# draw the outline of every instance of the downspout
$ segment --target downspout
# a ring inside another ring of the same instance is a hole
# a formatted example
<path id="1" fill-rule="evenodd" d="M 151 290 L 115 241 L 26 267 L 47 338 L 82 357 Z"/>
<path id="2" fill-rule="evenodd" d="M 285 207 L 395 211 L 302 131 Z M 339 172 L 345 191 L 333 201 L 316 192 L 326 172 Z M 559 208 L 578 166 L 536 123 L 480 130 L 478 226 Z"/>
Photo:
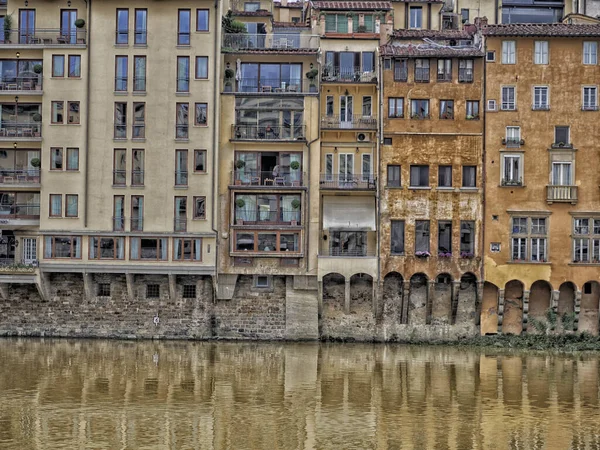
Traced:
<path id="1" fill-rule="evenodd" d="M 481 231 L 480 235 L 481 237 L 480 252 L 482 259 L 480 270 L 481 276 L 481 281 L 485 282 L 485 259 L 484 255 L 485 249 L 485 228 L 484 224 L 487 223 L 486 214 L 486 192 L 487 194 L 486 183 L 487 179 L 486 172 L 486 121 L 487 99 L 486 84 L 487 76 L 486 77 L 487 68 L 486 59 L 485 56 L 482 58 L 483 70 L 483 81 L 482 85 L 483 97 L 482 113 L 483 119 L 482 142 L 482 187 L 483 191 L 482 200 L 482 214 Z M 487 45 L 484 43 L 484 56 L 487 54 Z"/>
<path id="2" fill-rule="evenodd" d="M 85 160 L 85 175 L 83 196 L 84 200 L 84 211 L 83 224 L 84 228 L 88 228 L 88 215 L 89 201 L 88 196 L 89 174 L 90 137 L 89 133 L 90 123 L 90 110 L 90 81 L 91 79 L 90 74 L 92 42 L 91 37 L 92 24 L 91 21 L 92 0 L 86 2 L 88 6 L 87 11 L 87 42 L 88 48 L 87 57 L 86 80 L 86 121 L 84 131 L 86 145 Z"/>
<path id="3" fill-rule="evenodd" d="M 219 211 L 219 199 L 220 195 L 218 183 L 218 172 L 217 174 L 219 155 L 219 142 L 220 130 L 219 126 L 220 108 L 220 90 L 218 81 L 220 77 L 221 57 L 220 50 L 222 21 L 221 20 L 222 14 L 220 0 L 215 0 L 214 8 L 215 12 L 216 33 L 214 39 L 214 56 L 213 73 L 214 85 L 213 96 L 214 112 L 212 116 L 213 134 L 212 182 L 213 195 L 212 216 L 211 226 L 212 230 L 215 234 L 215 275 L 213 281 L 214 298 L 216 298 L 216 291 L 218 274 L 219 242 L 220 237 L 216 228 L 216 222 Z"/>
<path id="4" fill-rule="evenodd" d="M 499 0 L 494 0 L 494 24 L 498 24 L 499 23 L 498 18 Z"/>
<path id="5" fill-rule="evenodd" d="M 306 264 L 306 271 L 308 275 L 310 268 L 309 243 L 310 233 L 310 199 L 311 195 L 310 186 L 309 182 L 309 189 L 307 197 L 307 204 L 305 217 L 309 216 L 306 224 L 305 228 L 308 232 L 306 234 L 305 244 Z M 307 143 L 308 157 L 308 167 L 310 172 L 311 166 L 311 145 L 320 139 L 320 123 L 319 126 L 318 136 L 314 139 Z M 317 97 L 320 98 L 320 93 Z M 318 234 L 319 238 L 320 240 L 320 234 Z M 320 101 L 319 106 L 320 108 Z M 317 252 L 318 254 L 318 247 Z M 320 85 L 319 88 L 320 91 Z"/>
<path id="6" fill-rule="evenodd" d="M 382 54 L 379 54 L 378 82 L 377 87 L 379 98 L 379 124 L 376 141 L 376 164 L 374 168 L 380 169 L 380 157 L 381 145 L 383 138 L 383 66 L 384 63 Z M 375 172 L 380 176 L 376 178 L 375 187 L 376 185 L 376 218 L 377 238 L 376 243 L 378 264 L 377 262 L 377 276 L 378 284 L 381 283 L 381 263 L 380 250 L 381 246 L 380 237 L 381 236 L 380 223 L 381 199 L 379 191 L 379 186 L 381 174 L 381 169 Z M 377 291 L 379 295 L 380 293 L 379 287 Z M 379 53 L 379 46 L 376 51 Z M 376 306 L 379 310 L 379 305 Z"/>

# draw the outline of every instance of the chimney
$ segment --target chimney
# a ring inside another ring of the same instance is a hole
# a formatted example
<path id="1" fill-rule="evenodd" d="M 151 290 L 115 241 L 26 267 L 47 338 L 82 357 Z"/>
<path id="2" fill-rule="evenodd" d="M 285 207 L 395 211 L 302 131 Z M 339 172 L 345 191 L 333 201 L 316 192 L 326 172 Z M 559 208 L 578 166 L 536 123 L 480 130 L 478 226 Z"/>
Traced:
<path id="1" fill-rule="evenodd" d="M 477 28 L 480 29 L 485 27 L 488 25 L 488 21 L 487 17 L 483 16 L 485 17 L 477 17 L 474 19 L 474 23 Z"/>

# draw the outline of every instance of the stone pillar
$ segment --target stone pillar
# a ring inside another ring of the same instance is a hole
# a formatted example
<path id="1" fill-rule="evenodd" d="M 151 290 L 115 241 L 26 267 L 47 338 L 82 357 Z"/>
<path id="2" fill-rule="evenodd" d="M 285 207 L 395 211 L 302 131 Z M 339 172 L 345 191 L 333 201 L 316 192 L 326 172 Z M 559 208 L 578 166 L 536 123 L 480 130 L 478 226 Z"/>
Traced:
<path id="1" fill-rule="evenodd" d="M 498 333 L 502 334 L 502 327 L 504 308 L 504 298 L 505 290 L 503 289 L 499 289 L 498 292 Z"/>
<path id="2" fill-rule="evenodd" d="M 484 281 L 478 281 L 477 284 L 476 298 L 475 309 L 475 318 L 474 318 L 476 326 L 480 326 L 481 318 L 481 311 L 483 299 Z"/>
<path id="3" fill-rule="evenodd" d="M 322 317 L 323 311 L 323 281 L 322 279 L 318 281 L 318 313 L 319 317 Z"/>
<path id="4" fill-rule="evenodd" d="M 575 314 L 574 321 L 573 329 L 576 333 L 578 331 L 579 323 L 579 318 L 580 314 L 581 304 L 582 291 L 578 290 L 575 292 L 574 305 L 574 316 Z"/>
<path id="5" fill-rule="evenodd" d="M 528 290 L 524 290 L 523 293 L 523 303 L 522 324 L 522 333 L 525 333 L 527 331 L 528 321 L 529 299 L 530 295 L 530 291 Z"/>
<path id="6" fill-rule="evenodd" d="M 450 324 L 452 325 L 456 324 L 457 311 L 458 307 L 458 298 L 460 286 L 461 282 L 453 279 L 451 287 L 451 311 Z"/>
<path id="7" fill-rule="evenodd" d="M 345 314 L 349 314 L 350 312 L 350 279 L 346 277 L 345 282 L 345 291 L 344 310 Z"/>
<path id="8" fill-rule="evenodd" d="M 435 294 L 435 290 L 436 280 L 428 280 L 428 287 L 426 299 L 426 324 L 431 324 L 432 320 L 432 309 L 433 299 Z"/>
<path id="9" fill-rule="evenodd" d="M 372 295 L 373 303 L 373 313 L 376 320 L 380 320 L 383 315 L 382 300 L 382 282 L 378 280 L 373 282 L 373 291 Z"/>
<path id="10" fill-rule="evenodd" d="M 126 273 L 126 280 L 128 296 L 130 300 L 134 300 L 135 295 L 134 294 L 134 275 L 130 273 Z"/>
<path id="11" fill-rule="evenodd" d="M 88 301 L 92 299 L 94 295 L 93 284 L 92 274 L 88 273 L 83 273 L 84 290 L 85 296 L 86 296 Z"/>
<path id="12" fill-rule="evenodd" d="M 561 291 L 555 290 L 552 291 L 551 301 L 551 305 L 550 305 L 555 314 L 559 313 L 558 312 L 558 304 L 560 292 Z"/>
<path id="13" fill-rule="evenodd" d="M 408 309 L 410 298 L 410 285 L 411 287 L 410 281 L 403 281 L 402 300 L 400 320 L 400 324 L 408 324 Z"/>

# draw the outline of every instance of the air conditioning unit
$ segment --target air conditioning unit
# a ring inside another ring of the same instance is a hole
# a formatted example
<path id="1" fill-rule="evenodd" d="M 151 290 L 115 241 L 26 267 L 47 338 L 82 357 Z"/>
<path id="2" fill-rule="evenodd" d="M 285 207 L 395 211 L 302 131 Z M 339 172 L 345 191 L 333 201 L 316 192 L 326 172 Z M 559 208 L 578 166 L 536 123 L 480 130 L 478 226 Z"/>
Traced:
<path id="1" fill-rule="evenodd" d="M 369 142 L 370 140 L 370 135 L 366 133 L 357 133 L 356 136 L 356 140 L 359 142 Z"/>

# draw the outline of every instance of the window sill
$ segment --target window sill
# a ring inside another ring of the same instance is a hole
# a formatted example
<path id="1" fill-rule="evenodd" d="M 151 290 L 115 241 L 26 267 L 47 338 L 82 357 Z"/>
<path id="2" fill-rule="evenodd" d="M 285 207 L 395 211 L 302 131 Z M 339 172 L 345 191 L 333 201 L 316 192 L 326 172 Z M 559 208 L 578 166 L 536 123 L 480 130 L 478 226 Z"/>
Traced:
<path id="1" fill-rule="evenodd" d="M 146 142 L 146 138 L 131 138 L 132 142 L 144 143 Z"/>
<path id="2" fill-rule="evenodd" d="M 128 95 L 128 91 L 113 91 L 113 94 L 116 96 L 126 96 Z"/>
<path id="3" fill-rule="evenodd" d="M 386 189 L 396 190 L 400 190 L 405 189 L 401 186 L 386 186 L 385 185 Z"/>
<path id="4" fill-rule="evenodd" d="M 113 138 L 113 142 L 126 142 L 127 140 L 127 138 Z"/>
<path id="5" fill-rule="evenodd" d="M 189 138 L 175 138 L 174 141 L 177 142 L 183 143 L 188 142 L 189 142 Z"/>
<path id="6" fill-rule="evenodd" d="M 515 108 L 516 109 L 505 109 L 501 108 L 497 111 L 504 112 L 514 112 L 519 111 Z"/>
<path id="7" fill-rule="evenodd" d="M 181 190 L 186 190 L 190 187 L 186 185 L 187 186 L 181 185 L 176 185 L 175 184 L 174 189 Z"/>
<path id="8" fill-rule="evenodd" d="M 189 97 L 190 95 L 190 93 L 188 92 L 176 92 L 176 96 L 179 97 Z"/>
<path id="9" fill-rule="evenodd" d="M 128 187 L 125 185 L 114 185 L 113 183 L 112 188 L 119 189 L 124 189 Z"/>
<path id="10" fill-rule="evenodd" d="M 498 185 L 499 188 L 520 188 L 518 189 L 524 188 L 527 186 L 523 184 L 520 185 Z"/>
<path id="11" fill-rule="evenodd" d="M 146 187 L 143 185 L 131 185 L 130 188 L 133 189 L 143 189 Z"/>
<path id="12" fill-rule="evenodd" d="M 404 119 L 404 118 L 403 114 L 402 116 L 397 116 L 389 117 L 388 115 L 387 119 Z"/>
<path id="13" fill-rule="evenodd" d="M 134 44 L 133 47 L 136 48 L 148 48 L 148 45 L 146 44 Z"/>
<path id="14" fill-rule="evenodd" d="M 453 192 L 456 190 L 452 187 L 438 187 L 434 190 L 438 191 L 443 192 Z"/>
<path id="15" fill-rule="evenodd" d="M 191 47 L 191 45 L 189 44 L 177 44 L 176 47 L 178 49 L 190 49 Z"/>
<path id="16" fill-rule="evenodd" d="M 548 261 L 544 262 L 530 261 L 507 261 L 507 264 L 511 264 L 520 265 L 524 264 L 543 265 L 551 265 L 552 263 Z"/>
<path id="17" fill-rule="evenodd" d="M 205 78 L 194 78 L 194 81 L 209 81 L 209 78 L 207 77 Z"/>
<path id="18" fill-rule="evenodd" d="M 409 186 L 408 189 L 411 190 L 431 190 L 431 187 L 427 186 Z"/>
<path id="19" fill-rule="evenodd" d="M 462 187 L 458 189 L 460 190 L 458 191 L 463 192 L 479 192 L 479 188 L 477 187 Z"/>
<path id="20" fill-rule="evenodd" d="M 194 175 L 206 175 L 209 173 L 205 171 L 199 171 L 197 172 L 193 172 Z"/>
<path id="21" fill-rule="evenodd" d="M 196 128 L 208 128 L 208 124 L 202 125 L 194 124 L 193 127 Z"/>
<path id="22" fill-rule="evenodd" d="M 128 48 L 129 46 L 128 42 L 127 44 L 113 44 L 114 48 Z"/>
<path id="23" fill-rule="evenodd" d="M 191 220 L 201 222 L 206 222 L 207 219 L 205 218 L 194 218 Z"/>
<path id="24" fill-rule="evenodd" d="M 571 262 L 567 265 L 572 266 L 585 266 L 598 267 L 600 264 L 600 263 L 584 262 Z"/>
<path id="25" fill-rule="evenodd" d="M 145 96 L 147 95 L 146 91 L 139 91 L 135 92 L 135 91 L 131 94 L 134 96 Z"/>

